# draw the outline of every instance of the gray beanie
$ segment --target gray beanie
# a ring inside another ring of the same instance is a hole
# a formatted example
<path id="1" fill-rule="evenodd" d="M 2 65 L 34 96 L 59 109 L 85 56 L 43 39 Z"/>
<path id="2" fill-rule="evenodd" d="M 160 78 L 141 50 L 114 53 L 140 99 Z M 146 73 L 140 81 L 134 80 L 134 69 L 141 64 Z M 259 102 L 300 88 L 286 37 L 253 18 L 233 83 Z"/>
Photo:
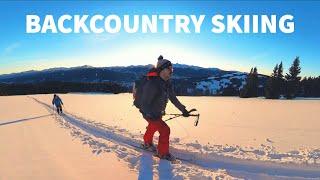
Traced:
<path id="1" fill-rule="evenodd" d="M 165 59 L 164 60 L 162 55 L 161 54 L 158 58 L 157 66 L 156 67 L 159 71 L 159 72 L 166 68 L 170 67 L 171 65 L 172 67 L 172 64 L 169 60 Z"/>

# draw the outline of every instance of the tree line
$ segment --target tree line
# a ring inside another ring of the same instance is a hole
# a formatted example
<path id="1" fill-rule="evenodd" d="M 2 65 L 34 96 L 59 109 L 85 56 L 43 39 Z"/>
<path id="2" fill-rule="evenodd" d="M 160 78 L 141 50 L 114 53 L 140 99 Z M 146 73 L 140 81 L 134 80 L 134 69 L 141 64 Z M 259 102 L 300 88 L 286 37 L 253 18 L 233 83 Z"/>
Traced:
<path id="1" fill-rule="evenodd" d="M 289 69 L 288 73 L 285 75 L 283 75 L 283 63 L 281 62 L 275 66 L 271 75 L 268 79 L 265 85 L 264 90 L 264 96 L 268 99 L 279 99 L 280 97 L 284 97 L 288 99 L 292 99 L 298 96 L 307 97 L 320 97 L 320 76 L 316 77 L 304 77 L 301 81 L 301 76 L 299 76 L 301 72 L 300 61 L 299 57 L 296 57 L 293 62 Z M 253 97 L 258 97 L 258 74 L 256 66 L 255 68 L 252 68 L 246 79 L 246 84 L 243 89 L 241 89 L 240 93 L 240 97 L 244 98 Z"/>

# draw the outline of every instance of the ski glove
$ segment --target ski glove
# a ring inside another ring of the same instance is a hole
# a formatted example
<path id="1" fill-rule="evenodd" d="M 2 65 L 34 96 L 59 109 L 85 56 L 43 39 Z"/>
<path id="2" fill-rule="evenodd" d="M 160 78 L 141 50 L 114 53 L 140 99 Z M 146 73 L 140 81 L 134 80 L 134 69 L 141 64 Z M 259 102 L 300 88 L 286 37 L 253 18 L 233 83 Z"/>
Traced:
<path id="1" fill-rule="evenodd" d="M 189 113 L 185 108 L 182 112 L 183 117 L 189 117 L 190 114 Z"/>

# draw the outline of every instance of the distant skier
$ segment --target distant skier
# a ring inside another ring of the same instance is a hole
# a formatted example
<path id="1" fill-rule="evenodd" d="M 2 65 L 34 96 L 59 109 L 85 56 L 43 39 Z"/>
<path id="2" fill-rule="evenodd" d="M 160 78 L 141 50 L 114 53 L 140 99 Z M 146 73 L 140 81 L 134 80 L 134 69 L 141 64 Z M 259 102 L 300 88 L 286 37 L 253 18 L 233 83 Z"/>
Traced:
<path id="1" fill-rule="evenodd" d="M 173 71 L 172 63 L 169 60 L 165 59 L 160 55 L 158 59 L 157 66 L 149 71 L 146 82 L 143 84 L 141 98 L 141 104 L 140 111 L 148 123 L 147 129 L 144 135 L 144 143 L 143 147 L 146 149 L 155 150 L 155 146 L 153 144 L 153 137 L 155 132 L 158 131 L 160 135 L 159 138 L 157 150 L 158 150 L 158 156 L 163 159 L 173 160 L 175 159 L 169 152 L 169 143 L 170 129 L 168 125 L 162 120 L 162 116 L 164 115 L 168 99 L 182 112 L 184 117 L 188 117 L 189 113 L 184 105 L 183 106 L 177 98 L 172 86 L 170 79 L 172 75 Z"/>
<path id="2" fill-rule="evenodd" d="M 56 106 L 57 112 L 59 114 L 63 112 L 62 109 L 62 107 L 63 103 L 61 99 L 58 95 L 54 94 L 53 101 L 52 99 L 52 104 Z"/>

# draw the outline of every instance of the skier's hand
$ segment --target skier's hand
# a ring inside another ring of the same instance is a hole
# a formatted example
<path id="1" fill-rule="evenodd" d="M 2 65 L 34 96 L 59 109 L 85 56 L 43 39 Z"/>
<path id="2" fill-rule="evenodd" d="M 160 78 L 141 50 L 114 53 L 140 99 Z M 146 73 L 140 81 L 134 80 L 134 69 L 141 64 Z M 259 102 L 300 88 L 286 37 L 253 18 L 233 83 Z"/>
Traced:
<path id="1" fill-rule="evenodd" d="M 191 115 L 189 113 L 185 108 L 182 113 L 183 117 L 189 117 Z"/>

